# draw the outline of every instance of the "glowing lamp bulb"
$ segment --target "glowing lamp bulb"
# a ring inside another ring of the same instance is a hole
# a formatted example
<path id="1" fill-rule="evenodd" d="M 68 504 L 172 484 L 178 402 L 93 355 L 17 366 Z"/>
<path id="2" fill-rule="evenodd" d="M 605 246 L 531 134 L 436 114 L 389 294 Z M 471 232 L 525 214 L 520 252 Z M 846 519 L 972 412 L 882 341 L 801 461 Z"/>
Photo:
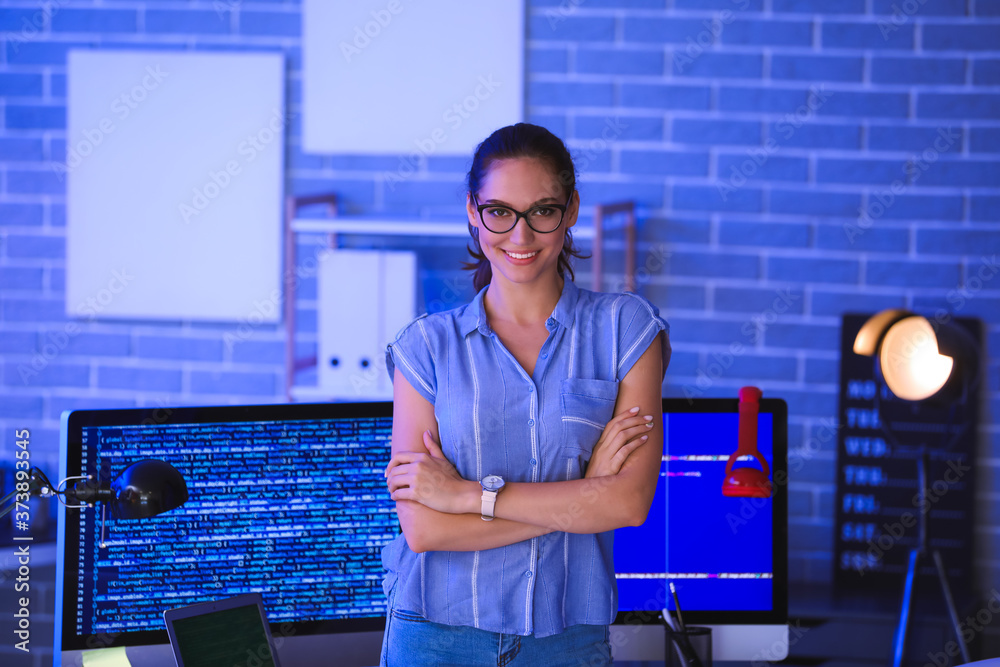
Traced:
<path id="1" fill-rule="evenodd" d="M 882 343 L 880 357 L 882 373 L 889 388 L 898 398 L 914 401 L 923 400 L 937 393 L 945 384 L 951 375 L 954 365 L 954 359 L 939 353 L 936 334 L 928 321 L 919 315 L 902 319 L 888 329 Z"/>

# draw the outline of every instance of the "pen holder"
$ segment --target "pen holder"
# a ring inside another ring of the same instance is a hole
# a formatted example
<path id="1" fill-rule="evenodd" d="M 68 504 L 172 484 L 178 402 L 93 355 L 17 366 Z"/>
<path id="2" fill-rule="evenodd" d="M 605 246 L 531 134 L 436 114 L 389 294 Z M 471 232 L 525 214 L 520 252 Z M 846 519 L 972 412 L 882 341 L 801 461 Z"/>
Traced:
<path id="1" fill-rule="evenodd" d="M 669 627 L 665 628 L 666 634 L 666 644 L 665 667 L 712 667 L 712 632 L 710 627 L 687 626 L 684 631 L 673 631 Z"/>

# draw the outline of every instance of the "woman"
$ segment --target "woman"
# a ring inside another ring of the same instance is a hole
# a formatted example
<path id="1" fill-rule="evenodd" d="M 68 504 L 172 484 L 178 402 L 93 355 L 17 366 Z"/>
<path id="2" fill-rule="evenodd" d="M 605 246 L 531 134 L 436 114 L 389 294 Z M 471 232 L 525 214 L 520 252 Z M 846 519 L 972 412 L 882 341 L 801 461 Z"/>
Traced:
<path id="1" fill-rule="evenodd" d="M 666 326 L 655 308 L 639 296 L 594 293 L 575 287 L 569 257 L 576 254 L 569 231 L 577 219 L 579 204 L 572 161 L 562 141 L 543 128 L 523 123 L 497 130 L 478 147 L 468 177 L 467 213 L 474 246 L 476 298 L 464 307 L 415 319 L 388 348 L 387 363 L 395 385 L 392 458 L 385 475 L 404 533 L 382 551 L 389 604 L 382 665 L 496 664 L 505 665 L 611 664 L 608 628 L 617 611 L 612 549 L 613 529 L 643 523 L 654 496 L 662 453 L 661 385 L 669 356 Z"/>

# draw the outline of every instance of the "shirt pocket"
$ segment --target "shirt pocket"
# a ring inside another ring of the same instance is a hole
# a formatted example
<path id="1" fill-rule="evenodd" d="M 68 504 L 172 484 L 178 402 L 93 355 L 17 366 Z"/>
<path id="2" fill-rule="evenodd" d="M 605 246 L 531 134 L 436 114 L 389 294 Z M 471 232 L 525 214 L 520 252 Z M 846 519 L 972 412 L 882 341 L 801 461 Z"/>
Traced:
<path id="1" fill-rule="evenodd" d="M 575 469 L 571 464 L 568 469 L 568 478 L 581 478 L 587 462 L 607 423 L 611 419 L 618 394 L 618 385 L 616 381 L 571 378 L 563 380 L 561 397 L 562 409 L 562 437 L 561 450 L 562 456 L 568 459 L 576 458 L 579 466 Z"/>

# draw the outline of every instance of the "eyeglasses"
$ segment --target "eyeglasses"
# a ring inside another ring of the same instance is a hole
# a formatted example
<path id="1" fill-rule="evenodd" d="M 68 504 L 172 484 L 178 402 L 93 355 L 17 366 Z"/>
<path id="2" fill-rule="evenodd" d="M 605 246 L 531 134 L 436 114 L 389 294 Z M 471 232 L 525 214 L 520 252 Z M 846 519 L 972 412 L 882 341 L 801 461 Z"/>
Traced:
<path id="1" fill-rule="evenodd" d="M 560 227 L 570 200 L 568 199 L 566 205 L 554 204 L 546 204 L 533 207 L 526 212 L 522 212 L 507 206 L 491 204 L 479 204 L 475 194 L 473 194 L 473 199 L 476 204 L 482 224 L 489 231 L 493 233 L 505 233 L 511 230 L 516 226 L 518 219 L 523 217 L 531 229 L 538 233 L 550 233 L 555 231 Z"/>

